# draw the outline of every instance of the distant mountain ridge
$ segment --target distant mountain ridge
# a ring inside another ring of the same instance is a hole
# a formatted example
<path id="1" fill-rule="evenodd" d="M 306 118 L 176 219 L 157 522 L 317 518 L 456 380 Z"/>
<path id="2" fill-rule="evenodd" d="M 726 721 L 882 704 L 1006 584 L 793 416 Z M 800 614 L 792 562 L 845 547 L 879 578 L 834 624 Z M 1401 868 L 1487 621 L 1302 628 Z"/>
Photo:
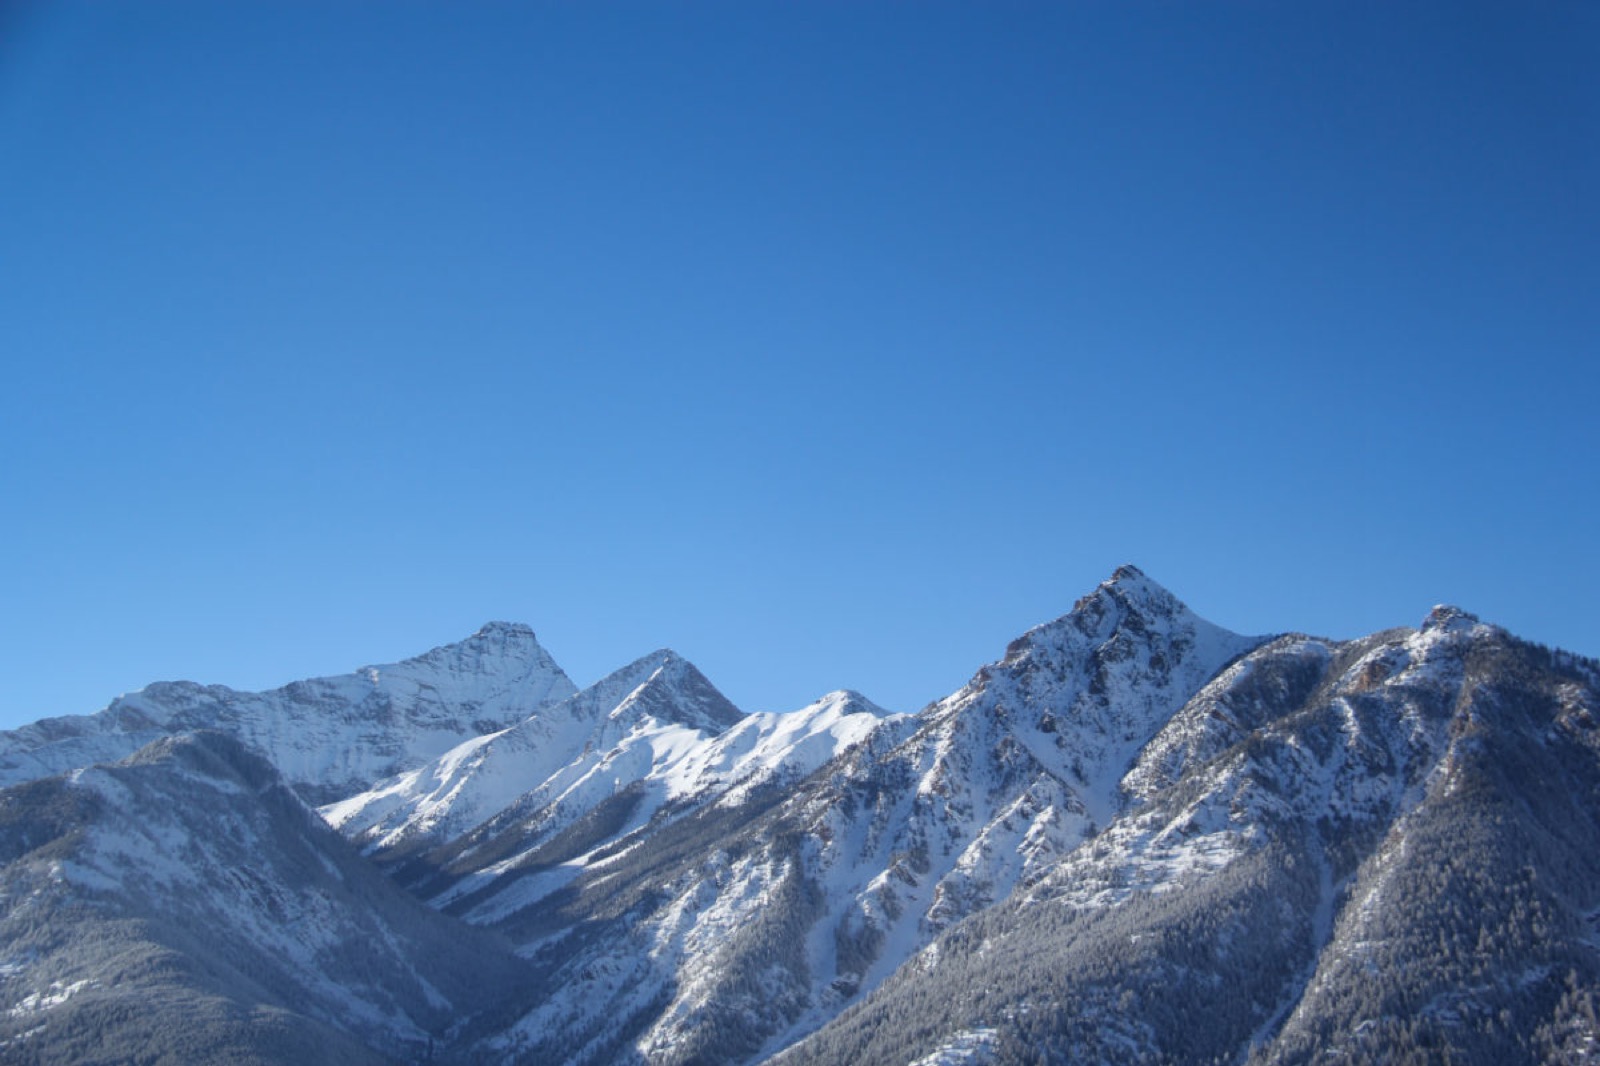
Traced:
<path id="1" fill-rule="evenodd" d="M 188 682 L 161 682 L 119 698 L 98 714 L 46 719 L 0 735 L 0 786 L 122 758 L 158 738 L 194 729 L 219 729 L 237 736 L 262 751 L 306 797 L 322 803 L 355 792 L 379 778 L 416 766 L 463 740 L 513 724 L 539 708 L 572 695 L 577 689 L 525 624 L 489 623 L 469 638 L 390 665 L 365 667 L 350 674 L 297 682 L 263 693 L 243 693 L 218 685 L 203 686 Z"/>
<path id="2" fill-rule="evenodd" d="M 912 715 L 891 715 L 856 693 L 836 692 L 790 714 L 743 714 L 680 655 L 654 651 L 579 693 L 525 627 L 501 624 L 402 664 L 254 695 L 157 685 L 85 719 L 49 720 L 0 737 L 0 773 L 35 779 L 0 794 L 0 1059 L 42 1064 L 89 1061 L 88 1047 L 146 1053 L 163 1039 L 120 1007 L 141 997 L 201 1020 L 180 1061 L 329 1061 L 880 1064 L 1146 1063 L 1573 1062 L 1600 1051 L 1600 663 L 1523 642 L 1457 608 L 1435 608 L 1421 625 L 1342 642 L 1296 634 L 1244 637 L 1208 623 L 1135 567 L 1122 567 L 1061 617 L 1024 633 L 958 691 Z M 285 931 L 311 921 L 313 949 Z"/>

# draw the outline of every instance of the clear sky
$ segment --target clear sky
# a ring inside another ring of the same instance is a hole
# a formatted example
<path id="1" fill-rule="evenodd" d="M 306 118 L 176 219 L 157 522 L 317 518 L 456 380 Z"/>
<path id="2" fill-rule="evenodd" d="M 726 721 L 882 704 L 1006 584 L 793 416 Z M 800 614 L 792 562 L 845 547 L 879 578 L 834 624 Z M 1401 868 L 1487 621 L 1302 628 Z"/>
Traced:
<path id="1" fill-rule="evenodd" d="M 658 646 L 676 647 L 746 710 L 787 710 L 843 686 L 905 711 L 953 690 L 1026 627 L 1061 614 L 1121 562 L 1134 562 L 1210 619 L 1245 633 L 1300 629 L 1339 637 L 1418 622 L 1434 602 L 1454 602 L 1530 638 L 1600 655 L 1597 470 L 1600 453 L 1600 4 L 1572 3 L 399 3 L 142 1 L 0 5 L 0 725 L 97 709 L 118 693 L 174 677 L 255 689 L 418 653 L 497 619 L 525 621 L 581 685 Z"/>

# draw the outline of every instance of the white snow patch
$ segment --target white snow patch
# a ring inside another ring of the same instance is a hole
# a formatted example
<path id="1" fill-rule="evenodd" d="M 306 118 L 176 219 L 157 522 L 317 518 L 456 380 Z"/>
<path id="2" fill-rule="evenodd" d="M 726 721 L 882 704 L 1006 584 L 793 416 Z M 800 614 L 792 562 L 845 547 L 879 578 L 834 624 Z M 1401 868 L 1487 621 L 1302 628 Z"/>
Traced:
<path id="1" fill-rule="evenodd" d="M 86 979 L 68 983 L 57 981 L 52 982 L 47 991 L 33 993 L 25 997 L 7 1012 L 11 1017 L 22 1017 L 41 1012 L 63 1004 L 75 995 L 86 988 L 97 986 L 98 982 Z"/>
<path id="2" fill-rule="evenodd" d="M 914 1061 L 910 1066 L 980 1066 L 992 1060 L 999 1032 L 993 1028 L 975 1028 L 956 1034 L 937 1050 Z"/>

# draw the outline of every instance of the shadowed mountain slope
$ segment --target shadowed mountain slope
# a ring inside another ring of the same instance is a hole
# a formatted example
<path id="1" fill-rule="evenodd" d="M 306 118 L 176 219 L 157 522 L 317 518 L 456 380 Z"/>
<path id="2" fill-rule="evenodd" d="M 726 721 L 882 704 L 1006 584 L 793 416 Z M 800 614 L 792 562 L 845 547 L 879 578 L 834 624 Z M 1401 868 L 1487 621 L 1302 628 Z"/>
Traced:
<path id="1" fill-rule="evenodd" d="M 390 884 L 295 796 L 269 764 L 224 734 L 204 732 L 160 740 L 122 762 L 0 790 L 0 1059 L 8 1063 L 318 1063 L 383 1062 L 421 1058 L 526 979 L 525 967 L 494 937 L 428 909 Z"/>

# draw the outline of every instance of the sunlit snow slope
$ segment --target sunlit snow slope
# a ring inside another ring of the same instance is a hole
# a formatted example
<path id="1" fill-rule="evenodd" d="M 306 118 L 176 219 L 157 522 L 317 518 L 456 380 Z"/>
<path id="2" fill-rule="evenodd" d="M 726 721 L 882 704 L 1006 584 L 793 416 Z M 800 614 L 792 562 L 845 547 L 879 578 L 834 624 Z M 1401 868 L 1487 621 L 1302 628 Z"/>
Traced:
<path id="1" fill-rule="evenodd" d="M 189 682 L 158 683 L 117 699 L 99 714 L 46 719 L 0 735 L 0 785 L 13 784 L 99 762 L 114 761 L 163 736 L 205 727 L 230 733 L 261 751 L 306 798 L 322 803 L 366 788 L 379 778 L 420 765 L 461 742 L 520 721 L 539 708 L 573 694 L 575 687 L 526 626 L 493 622 L 465 640 L 392 665 L 366 667 L 351 674 L 297 682 L 269 692 L 247 693 Z"/>

